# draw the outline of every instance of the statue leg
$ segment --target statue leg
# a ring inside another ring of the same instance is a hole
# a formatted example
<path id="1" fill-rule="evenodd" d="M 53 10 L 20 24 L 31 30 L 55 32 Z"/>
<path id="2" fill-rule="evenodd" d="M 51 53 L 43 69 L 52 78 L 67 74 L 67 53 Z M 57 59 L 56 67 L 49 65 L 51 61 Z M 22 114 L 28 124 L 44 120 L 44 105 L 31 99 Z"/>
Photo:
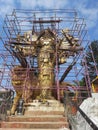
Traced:
<path id="1" fill-rule="evenodd" d="M 50 88 L 42 88 L 41 92 L 37 99 L 38 99 L 43 102 L 45 102 L 50 99 L 50 100 L 55 98 L 52 96 L 52 92 Z"/>
<path id="2" fill-rule="evenodd" d="M 33 95 L 32 89 L 26 89 L 28 90 L 24 90 L 22 95 L 22 99 L 23 98 L 25 103 L 33 101 L 32 100 L 32 93 Z"/>
<path id="3" fill-rule="evenodd" d="M 47 95 L 48 97 L 47 93 L 47 89 L 42 89 L 41 94 L 41 95 L 43 99 L 47 99 Z"/>
<path id="4" fill-rule="evenodd" d="M 18 92 L 16 92 L 16 97 L 14 99 L 13 104 L 11 110 L 11 115 L 14 115 L 15 113 L 15 111 L 17 107 L 20 97 L 21 99 L 22 94 Z"/>

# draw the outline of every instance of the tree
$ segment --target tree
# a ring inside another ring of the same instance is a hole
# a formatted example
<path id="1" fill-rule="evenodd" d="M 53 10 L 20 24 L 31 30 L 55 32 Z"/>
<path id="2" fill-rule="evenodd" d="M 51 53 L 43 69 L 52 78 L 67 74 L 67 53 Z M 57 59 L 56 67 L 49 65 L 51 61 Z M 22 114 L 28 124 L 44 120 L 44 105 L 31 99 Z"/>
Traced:
<path id="1" fill-rule="evenodd" d="M 86 54 L 86 59 L 89 73 L 90 79 L 91 81 L 95 78 L 97 74 L 96 73 L 96 67 L 98 70 L 98 40 L 92 42 L 91 43 L 88 48 Z"/>

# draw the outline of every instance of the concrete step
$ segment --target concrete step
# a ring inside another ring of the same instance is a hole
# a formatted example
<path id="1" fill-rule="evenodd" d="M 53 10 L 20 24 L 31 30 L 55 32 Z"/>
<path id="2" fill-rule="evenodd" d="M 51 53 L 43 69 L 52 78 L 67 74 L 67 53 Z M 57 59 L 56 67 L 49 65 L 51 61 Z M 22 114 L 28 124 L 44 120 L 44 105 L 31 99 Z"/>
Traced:
<path id="1" fill-rule="evenodd" d="M 46 100 L 48 101 L 44 104 L 40 102 L 36 101 L 38 100 L 33 100 L 33 102 L 29 103 L 25 103 L 24 106 L 25 110 L 30 111 L 64 111 L 64 107 L 63 104 L 56 100 Z"/>
<path id="2" fill-rule="evenodd" d="M 14 121 L 19 122 L 49 122 L 47 121 L 56 122 L 64 122 L 62 121 L 67 122 L 67 118 L 62 116 L 63 115 L 39 115 L 41 116 L 38 115 L 36 116 L 9 116 L 7 119 L 7 121 L 12 122 L 16 122 Z"/>
<path id="3" fill-rule="evenodd" d="M 37 100 L 33 100 L 33 102 L 28 103 L 24 103 L 24 106 L 29 107 L 27 106 L 38 107 L 36 108 L 40 107 L 38 108 L 43 107 L 63 107 L 63 104 L 61 103 L 57 100 L 47 100 L 47 102 L 45 103 L 40 102 Z"/>
<path id="4" fill-rule="evenodd" d="M 25 107 L 26 110 L 31 111 L 64 111 L 64 107 L 46 107 L 42 106 L 38 107 L 28 106 L 27 108 Z"/>
<path id="5" fill-rule="evenodd" d="M 33 111 L 29 110 L 31 111 L 25 111 L 24 115 L 28 116 L 32 116 L 37 115 L 35 116 L 40 115 L 63 115 L 64 113 L 64 111 L 59 111 L 61 110 L 57 111 Z"/>
<path id="6" fill-rule="evenodd" d="M 67 127 L 68 128 L 69 127 L 68 122 L 5 122 L 3 121 L 1 125 L 1 128 L 18 128 L 25 129 L 23 128 L 30 129 L 40 129 L 38 128 L 43 129 L 58 129 L 63 127 Z"/>
<path id="7" fill-rule="evenodd" d="M 20 128 L 0 128 L 0 130 L 23 130 Z M 62 130 L 62 128 L 57 129 L 59 128 L 55 129 L 48 129 L 49 130 Z M 37 130 L 48 130 L 46 129 L 36 129 Z M 22 129 L 25 130 L 31 130 L 29 129 Z M 67 127 L 66 130 L 69 130 Z M 32 130 L 36 130 L 34 129 L 32 129 Z"/>
<path id="8" fill-rule="evenodd" d="M 25 109 L 24 115 L 17 115 L 17 112 L 15 116 L 9 116 L 6 121 L 2 121 L 1 124 L 1 128 L 0 130 L 31 130 L 29 129 L 36 130 L 47 130 L 45 129 L 52 130 L 61 130 L 63 128 L 69 128 L 69 123 L 68 125 L 67 117 L 64 116 L 64 108 L 62 104 L 61 104 L 57 101 L 50 101 L 49 99 L 49 104 L 45 103 L 47 104 L 42 104 L 38 102 L 35 99 L 35 102 L 26 104 L 25 105 L 24 107 Z"/>

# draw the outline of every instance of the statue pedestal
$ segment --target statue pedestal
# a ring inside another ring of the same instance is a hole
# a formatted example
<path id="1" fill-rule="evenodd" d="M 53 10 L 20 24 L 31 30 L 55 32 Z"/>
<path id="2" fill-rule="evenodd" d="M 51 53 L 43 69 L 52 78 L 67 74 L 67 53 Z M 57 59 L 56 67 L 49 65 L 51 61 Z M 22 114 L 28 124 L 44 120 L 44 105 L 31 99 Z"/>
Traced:
<path id="1" fill-rule="evenodd" d="M 59 101 L 55 100 L 47 100 L 47 102 L 45 103 L 40 102 L 37 100 L 33 100 L 33 102 L 31 103 L 26 103 L 24 104 L 25 112 L 34 111 L 47 111 L 45 112 L 52 111 L 60 111 L 64 112 L 64 108 L 63 103 L 62 105 Z"/>

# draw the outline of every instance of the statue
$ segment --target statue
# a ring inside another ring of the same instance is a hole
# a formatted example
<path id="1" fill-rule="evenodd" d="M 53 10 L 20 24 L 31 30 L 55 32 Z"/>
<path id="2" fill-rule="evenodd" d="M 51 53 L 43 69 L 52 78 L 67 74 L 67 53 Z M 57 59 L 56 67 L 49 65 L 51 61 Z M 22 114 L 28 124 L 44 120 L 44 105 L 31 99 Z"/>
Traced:
<path id="1" fill-rule="evenodd" d="M 20 98 L 23 98 L 25 102 L 29 102 L 32 100 L 37 98 L 37 99 L 41 101 L 45 101 L 48 99 L 52 99 L 54 98 L 53 91 L 53 87 L 55 84 L 55 67 L 57 63 L 58 65 L 66 63 L 67 58 L 69 58 L 71 54 L 71 56 L 75 55 L 75 53 L 83 49 L 78 43 L 78 39 L 70 35 L 68 31 L 64 30 L 62 30 L 63 38 L 59 38 L 56 33 L 52 30 L 48 29 L 46 29 L 39 33 L 41 34 L 32 33 L 32 31 L 31 31 L 24 33 L 24 36 L 20 36 L 20 38 L 18 33 L 18 38 L 15 39 L 17 40 L 11 43 L 14 44 L 14 42 L 18 43 L 20 44 L 15 44 L 12 48 L 15 56 L 16 56 L 19 61 L 21 65 L 19 66 L 14 67 L 12 70 L 12 84 L 16 92 L 16 96 L 14 99 L 13 106 L 12 104 L 11 114 L 14 114 L 17 106 L 17 104 Z M 37 63 L 37 67 L 34 67 L 34 64 L 32 65 L 34 58 L 36 59 Z M 29 61 L 28 63 L 27 58 L 28 56 L 31 60 L 31 63 L 29 59 Z"/>

